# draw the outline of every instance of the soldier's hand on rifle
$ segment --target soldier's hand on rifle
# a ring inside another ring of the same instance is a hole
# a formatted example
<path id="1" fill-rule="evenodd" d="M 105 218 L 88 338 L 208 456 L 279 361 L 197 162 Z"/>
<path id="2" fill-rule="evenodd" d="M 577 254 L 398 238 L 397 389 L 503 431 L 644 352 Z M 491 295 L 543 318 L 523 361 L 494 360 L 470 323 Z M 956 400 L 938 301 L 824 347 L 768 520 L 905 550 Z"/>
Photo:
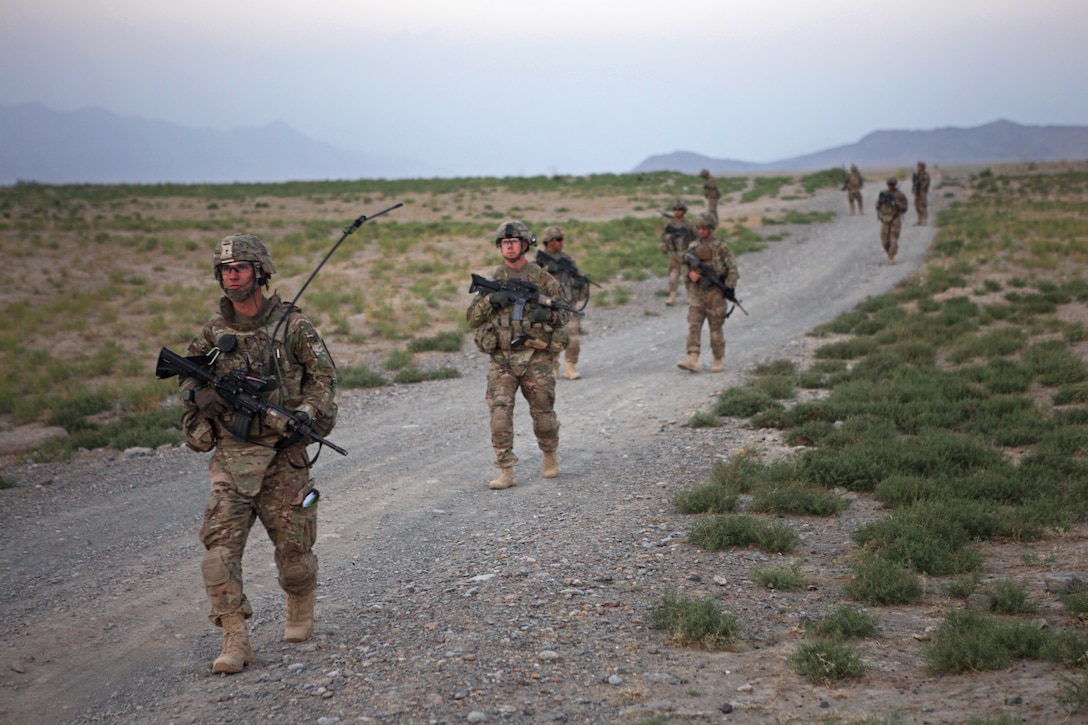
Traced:
<path id="1" fill-rule="evenodd" d="M 191 399 L 201 414 L 208 418 L 212 418 L 220 416 L 229 409 L 225 402 L 213 387 L 201 387 L 193 391 Z"/>
<path id="2" fill-rule="evenodd" d="M 282 437 L 287 435 L 291 428 L 291 420 L 280 411 L 272 409 L 268 411 L 265 417 L 264 425 Z M 309 410 L 309 406 L 304 406 L 299 409 L 292 412 L 292 414 L 297 421 L 298 425 L 306 425 L 310 423 L 313 417 Z"/>
<path id="3" fill-rule="evenodd" d="M 542 324 L 546 323 L 550 317 L 550 312 L 547 308 L 540 306 L 533 306 L 529 314 L 530 323 Z"/>
<path id="4" fill-rule="evenodd" d="M 702 277 L 700 273 L 696 270 L 690 270 L 688 274 L 688 279 L 694 283 L 698 283 Z"/>
<path id="5" fill-rule="evenodd" d="M 508 291 L 504 290 L 500 290 L 489 294 L 489 301 L 494 309 L 499 309 L 514 303 L 514 295 Z"/>

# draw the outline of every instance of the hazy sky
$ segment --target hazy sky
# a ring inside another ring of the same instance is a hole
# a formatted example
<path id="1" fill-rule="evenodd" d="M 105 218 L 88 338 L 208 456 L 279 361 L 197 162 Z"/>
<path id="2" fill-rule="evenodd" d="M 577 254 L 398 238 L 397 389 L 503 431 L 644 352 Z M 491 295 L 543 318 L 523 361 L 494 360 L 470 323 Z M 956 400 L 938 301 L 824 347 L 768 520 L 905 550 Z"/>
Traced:
<path id="1" fill-rule="evenodd" d="M 369 154 L 418 158 L 443 175 L 521 175 L 628 171 L 651 154 L 685 150 L 720 158 L 766 162 L 856 141 L 872 130 L 974 126 L 1002 118 L 1025 124 L 1088 125 L 1088 2 L 1081 0 L 607 0 L 385 0 L 190 0 L 168 3 L 151 0 L 2 0 L 0 19 L 0 105 L 38 101 L 59 112 L 95 106 L 117 113 L 223 130 L 282 121 L 308 136 Z"/>

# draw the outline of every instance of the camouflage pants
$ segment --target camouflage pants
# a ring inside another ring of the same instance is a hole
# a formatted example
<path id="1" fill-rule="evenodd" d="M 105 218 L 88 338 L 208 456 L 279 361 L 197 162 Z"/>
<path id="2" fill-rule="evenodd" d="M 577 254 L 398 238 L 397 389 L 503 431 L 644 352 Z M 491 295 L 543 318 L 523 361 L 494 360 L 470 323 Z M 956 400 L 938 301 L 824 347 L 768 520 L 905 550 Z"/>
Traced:
<path id="1" fill-rule="evenodd" d="M 922 193 L 914 195 L 914 204 L 917 215 L 917 223 L 923 225 L 928 223 L 928 205 L 927 194 Z"/>
<path id="2" fill-rule="evenodd" d="M 580 352 L 580 316 L 572 314 L 568 323 L 564 328 L 569 333 L 569 341 L 565 351 L 565 361 L 572 364 L 578 363 Z M 555 355 L 555 359 L 558 360 L 559 355 Z"/>
<path id="3" fill-rule="evenodd" d="M 681 255 L 678 253 L 670 253 L 668 255 L 668 288 L 670 294 L 675 293 L 678 289 L 682 268 Z"/>
<path id="4" fill-rule="evenodd" d="M 202 565 L 202 573 L 211 607 L 209 619 L 219 627 L 222 615 L 241 613 L 248 619 L 254 613 L 242 589 L 242 557 L 250 529 L 259 517 L 274 547 L 279 586 L 288 594 L 305 595 L 317 587 L 318 560 L 312 549 L 317 535 L 317 504 L 301 509 L 302 498 L 313 488 L 308 468 L 295 469 L 288 461 L 288 452 L 277 453 L 264 471 L 256 494 L 251 496 L 240 491 L 236 476 L 238 452 L 220 448 L 210 460 L 211 495 L 205 509 L 200 538 L 206 550 Z"/>
<path id="5" fill-rule="evenodd" d="M 724 325 L 727 309 L 727 301 L 718 289 L 700 290 L 692 284 L 688 287 L 688 325 L 687 352 L 699 354 L 700 350 L 700 339 L 704 321 L 708 322 L 710 337 L 710 348 L 715 359 L 724 358 L 725 350 Z"/>
<path id="6" fill-rule="evenodd" d="M 902 222 L 901 217 L 897 217 L 891 222 L 881 224 L 881 244 L 889 260 L 894 259 L 898 251 L 898 241 L 900 234 Z"/>
<path id="7" fill-rule="evenodd" d="M 516 394 L 519 388 L 528 403 L 534 431 L 540 451 L 557 452 L 559 440 L 559 423 L 554 411 L 556 381 L 552 373 L 553 355 L 543 351 L 535 351 L 528 362 L 523 364 L 508 363 L 502 353 L 492 356 L 488 372 L 486 401 L 490 411 L 490 423 L 492 444 L 496 454 L 495 465 L 501 468 L 513 466 L 518 459 L 513 452 L 513 423 Z"/>
<path id="8" fill-rule="evenodd" d="M 719 199 L 717 197 L 709 196 L 706 198 L 707 204 L 707 213 L 713 220 L 715 226 L 717 226 L 719 222 L 718 211 L 718 203 Z"/>
<path id="9" fill-rule="evenodd" d="M 857 209 L 858 213 L 863 214 L 862 196 L 860 191 L 848 191 L 848 201 L 851 215 L 855 214 L 855 202 L 857 205 Z"/>

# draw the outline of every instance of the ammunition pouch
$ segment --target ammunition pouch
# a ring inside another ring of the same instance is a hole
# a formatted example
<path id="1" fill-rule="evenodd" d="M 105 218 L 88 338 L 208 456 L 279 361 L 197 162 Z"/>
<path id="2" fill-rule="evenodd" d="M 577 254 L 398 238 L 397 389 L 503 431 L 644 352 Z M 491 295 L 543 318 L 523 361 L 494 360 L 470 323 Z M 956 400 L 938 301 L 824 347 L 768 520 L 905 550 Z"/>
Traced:
<path id="1" fill-rule="evenodd" d="M 186 446 L 195 451 L 202 453 L 210 451 L 216 447 L 218 440 L 214 424 L 207 418 L 194 409 L 186 411 L 182 419 L 182 427 L 186 437 Z"/>
<path id="2" fill-rule="evenodd" d="M 498 347 L 498 335 L 494 326 L 489 321 L 477 328 L 474 335 L 474 342 L 481 353 L 490 354 L 494 352 Z"/>

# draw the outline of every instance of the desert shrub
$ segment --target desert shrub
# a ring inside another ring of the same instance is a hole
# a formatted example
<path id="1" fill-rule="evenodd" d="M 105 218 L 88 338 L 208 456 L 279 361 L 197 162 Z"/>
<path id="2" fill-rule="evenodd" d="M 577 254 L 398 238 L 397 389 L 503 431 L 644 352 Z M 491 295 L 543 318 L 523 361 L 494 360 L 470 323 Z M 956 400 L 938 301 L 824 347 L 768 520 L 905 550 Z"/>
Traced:
<path id="1" fill-rule="evenodd" d="M 749 516 L 726 514 L 699 517 L 690 527 L 688 539 L 705 550 L 720 550 L 731 547 L 756 546 L 762 550 L 772 553 L 785 553 L 793 550 L 798 542 L 798 538 L 789 527 L 783 524 L 774 524 Z"/>
<path id="2" fill-rule="evenodd" d="M 906 567 L 896 562 L 888 560 L 877 554 L 869 553 L 863 555 L 851 565 L 853 574 L 845 589 L 846 596 L 871 605 L 889 605 L 914 603 L 922 600 L 923 590 L 919 578 Z"/>
<path id="3" fill-rule="evenodd" d="M 861 677 L 864 673 L 864 667 L 854 648 L 850 645 L 832 640 L 818 640 L 810 642 L 803 642 L 795 653 L 789 657 L 788 663 L 798 672 L 812 682 L 827 683 L 853 677 Z"/>
<path id="4" fill-rule="evenodd" d="M 878 635 L 879 631 L 875 619 L 868 613 L 858 608 L 847 605 L 840 605 L 833 610 L 818 618 L 805 622 L 804 627 L 807 634 L 838 640 L 874 637 Z"/>
<path id="5" fill-rule="evenodd" d="M 741 630 L 737 620 L 729 613 L 725 612 L 710 598 L 698 600 L 682 595 L 678 596 L 674 589 L 669 589 L 651 609 L 649 617 L 652 628 L 666 631 L 672 640 L 683 645 L 696 645 L 712 650 L 726 647 L 735 641 Z"/>

